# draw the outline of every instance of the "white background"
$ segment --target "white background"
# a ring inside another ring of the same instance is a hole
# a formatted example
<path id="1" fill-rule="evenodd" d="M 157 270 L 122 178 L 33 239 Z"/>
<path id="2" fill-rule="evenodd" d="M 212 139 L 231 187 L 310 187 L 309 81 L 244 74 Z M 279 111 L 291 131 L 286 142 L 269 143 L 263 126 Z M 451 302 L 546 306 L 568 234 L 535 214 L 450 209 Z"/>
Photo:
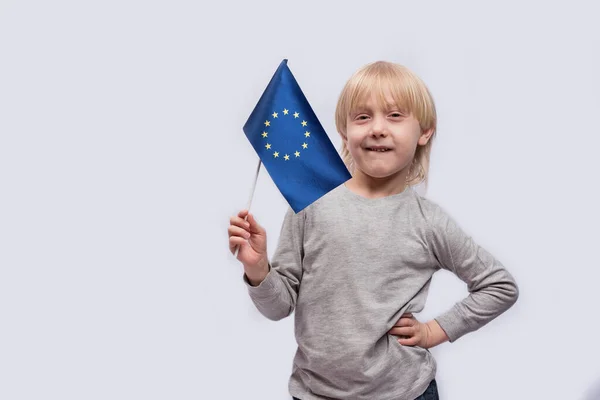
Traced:
<path id="1" fill-rule="evenodd" d="M 341 145 L 333 120 L 336 98 L 352 72 L 369 61 L 384 60 L 402 63 L 422 77 L 433 93 L 439 114 L 438 138 L 434 144 L 428 197 L 444 206 L 475 239 L 503 262 L 516 278 L 522 293 L 516 305 L 481 330 L 432 350 L 438 362 L 438 387 L 443 400 L 567 399 L 600 398 L 599 358 L 600 263 L 598 258 L 599 186 L 600 33 L 597 2 L 344 2 L 54 1 L 0 1 L 0 399 L 285 399 L 295 345 L 292 318 L 274 323 L 261 316 L 252 305 L 241 280 L 241 266 L 227 251 L 228 217 L 246 205 L 258 159 L 241 129 L 281 59 L 285 58 L 337 149 Z M 269 254 L 273 253 L 287 204 L 263 169 L 251 209 L 268 231 Z M 426 309 L 417 317 L 425 322 L 467 295 L 465 284 L 443 270 L 434 276 Z"/>

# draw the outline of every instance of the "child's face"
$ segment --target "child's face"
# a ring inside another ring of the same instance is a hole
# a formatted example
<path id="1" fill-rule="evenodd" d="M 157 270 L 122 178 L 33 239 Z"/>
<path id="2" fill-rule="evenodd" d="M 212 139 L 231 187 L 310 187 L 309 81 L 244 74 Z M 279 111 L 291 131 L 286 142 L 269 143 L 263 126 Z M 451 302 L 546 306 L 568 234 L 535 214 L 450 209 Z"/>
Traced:
<path id="1" fill-rule="evenodd" d="M 411 115 L 405 115 L 395 104 L 391 96 L 385 96 L 387 105 L 380 104 L 376 96 L 372 95 L 364 105 L 347 117 L 347 136 L 344 141 L 354 161 L 355 171 L 374 178 L 392 178 L 405 179 L 416 150 L 418 144 L 425 145 L 430 136 L 430 132 L 422 133 L 419 122 Z M 376 148 L 385 148 L 385 151 L 375 151 Z"/>

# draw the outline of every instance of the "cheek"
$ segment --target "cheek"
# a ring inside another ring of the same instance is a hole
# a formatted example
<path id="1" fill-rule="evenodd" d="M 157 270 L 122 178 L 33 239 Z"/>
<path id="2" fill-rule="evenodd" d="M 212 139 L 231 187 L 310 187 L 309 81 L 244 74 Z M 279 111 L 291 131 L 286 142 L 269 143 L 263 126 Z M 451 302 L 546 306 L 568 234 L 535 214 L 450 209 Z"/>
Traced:
<path id="1" fill-rule="evenodd" d="M 350 138 L 350 139 L 347 144 L 348 149 L 352 154 L 356 156 L 360 156 L 360 152 L 362 151 L 361 141 L 356 139 L 357 138 Z"/>
<path id="2" fill-rule="evenodd" d="M 354 129 L 349 129 L 346 136 L 347 140 L 346 140 L 348 149 L 349 148 L 356 148 L 360 147 L 364 139 L 364 135 L 363 134 L 360 130 Z"/>

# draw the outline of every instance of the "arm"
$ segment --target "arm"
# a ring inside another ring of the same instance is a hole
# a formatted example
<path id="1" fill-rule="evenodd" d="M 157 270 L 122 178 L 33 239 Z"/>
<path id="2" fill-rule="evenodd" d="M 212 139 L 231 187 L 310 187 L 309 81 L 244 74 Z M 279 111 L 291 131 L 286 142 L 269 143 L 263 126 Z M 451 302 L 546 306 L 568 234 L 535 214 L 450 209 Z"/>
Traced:
<path id="1" fill-rule="evenodd" d="M 250 279 L 245 273 L 243 278 L 251 298 L 258 310 L 266 317 L 272 320 L 279 320 L 290 315 L 295 308 L 297 296 L 302 276 L 303 244 L 303 239 L 305 215 L 304 210 L 296 214 L 289 207 L 284 218 L 277 247 L 271 261 L 265 261 L 263 268 L 264 273 L 256 278 Z"/>
<path id="2" fill-rule="evenodd" d="M 467 333 L 477 330 L 504 312 L 516 302 L 519 294 L 517 284 L 512 276 L 497 259 L 479 245 L 440 207 L 434 204 L 430 219 L 431 245 L 432 251 L 440 266 L 452 272 L 467 284 L 469 295 L 433 321 L 427 323 L 433 333 L 435 341 L 444 340 L 436 325 L 442 328 L 451 343 Z"/>

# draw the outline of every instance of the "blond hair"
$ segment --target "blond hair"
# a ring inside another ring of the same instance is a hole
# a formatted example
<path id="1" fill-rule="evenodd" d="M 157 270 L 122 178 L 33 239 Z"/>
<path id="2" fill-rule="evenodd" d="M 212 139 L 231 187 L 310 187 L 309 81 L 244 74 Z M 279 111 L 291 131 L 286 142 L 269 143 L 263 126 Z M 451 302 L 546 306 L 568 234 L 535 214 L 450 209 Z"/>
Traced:
<path id="1" fill-rule="evenodd" d="M 426 145 L 418 145 L 407 175 L 407 185 L 415 185 L 424 181 L 427 185 L 431 147 L 437 125 L 437 119 L 434 101 L 425 83 L 416 75 L 406 67 L 399 64 L 382 61 L 377 61 L 364 66 L 354 73 L 344 87 L 339 97 L 335 114 L 335 120 L 337 129 L 342 138 L 346 139 L 348 116 L 364 103 L 372 93 L 376 94 L 381 104 L 385 104 L 385 96 L 388 91 L 399 108 L 408 115 L 412 114 L 419 123 L 422 132 L 432 129 L 432 134 Z M 341 150 L 341 156 L 349 171 L 354 175 L 354 161 L 344 141 Z"/>

